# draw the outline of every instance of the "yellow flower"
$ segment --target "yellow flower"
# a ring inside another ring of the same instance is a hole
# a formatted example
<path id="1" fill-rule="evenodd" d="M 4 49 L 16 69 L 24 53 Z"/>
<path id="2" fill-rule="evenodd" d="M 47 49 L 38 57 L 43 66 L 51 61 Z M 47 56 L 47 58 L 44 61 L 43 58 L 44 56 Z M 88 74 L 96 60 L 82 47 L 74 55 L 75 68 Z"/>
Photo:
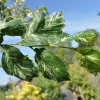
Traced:
<path id="1" fill-rule="evenodd" d="M 6 96 L 6 98 L 14 99 L 16 97 L 13 95 L 8 95 L 10 96 Z"/>
<path id="2" fill-rule="evenodd" d="M 24 96 L 20 95 L 17 97 L 17 100 L 21 100 L 23 97 Z"/>
<path id="3" fill-rule="evenodd" d="M 28 95 L 26 99 L 29 100 L 33 100 L 33 96 L 32 95 Z"/>
<path id="4" fill-rule="evenodd" d="M 36 90 L 32 92 L 33 95 L 37 95 L 41 92 L 37 90 Z"/>
<path id="5" fill-rule="evenodd" d="M 45 98 L 47 94 L 43 93 L 41 94 L 41 98 Z"/>

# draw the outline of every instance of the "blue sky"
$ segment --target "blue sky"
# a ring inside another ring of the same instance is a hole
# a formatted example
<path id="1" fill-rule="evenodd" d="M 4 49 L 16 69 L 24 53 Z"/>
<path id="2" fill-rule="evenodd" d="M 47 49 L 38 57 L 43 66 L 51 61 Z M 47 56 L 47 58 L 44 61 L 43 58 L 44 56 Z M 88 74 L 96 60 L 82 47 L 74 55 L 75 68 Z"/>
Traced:
<path id="1" fill-rule="evenodd" d="M 94 29 L 98 31 L 99 33 L 100 31 L 100 16 L 98 16 L 98 14 L 100 10 L 100 0 L 26 0 L 25 4 L 30 8 L 33 10 L 35 8 L 40 6 L 44 6 L 47 7 L 48 10 L 50 14 L 54 12 L 58 12 L 62 10 L 64 11 L 64 16 L 66 27 L 65 26 L 64 31 L 70 34 L 71 34 L 87 29 Z M 7 75 L 6 74 L 2 69 L 1 67 L 0 69 L 0 85 L 5 84 L 8 82 L 9 77 L 11 77 L 12 79 L 16 79 L 12 77 Z M 20 38 L 20 37 L 13 38 L 11 37 L 6 37 L 8 36 L 4 37 L 4 42 L 2 43 L 8 43 L 15 42 L 21 39 Z M 19 49 L 24 52 L 22 53 L 26 54 L 30 54 L 29 55 L 31 58 L 34 53 L 31 50 L 27 52 L 28 49 L 24 47 Z M 11 3 L 12 2 L 9 2 L 9 6 Z M 74 45 L 76 45 L 75 42 Z M 7 0 L 10 1 L 12 0 Z"/>
<path id="2" fill-rule="evenodd" d="M 64 17 L 66 25 L 65 29 L 63 30 L 70 33 L 72 33 L 77 32 L 82 30 L 90 28 L 94 28 L 98 30 L 100 30 L 99 28 L 100 24 L 99 26 L 100 22 L 100 17 L 98 17 L 98 12 L 100 11 L 99 7 L 100 9 L 100 0 L 61 0 L 63 1 L 59 0 L 60 1 L 56 0 L 35 0 L 37 1 L 33 0 L 26 0 L 26 2 L 27 6 L 31 8 L 32 9 L 33 9 L 42 5 L 46 6 L 48 10 L 50 13 L 62 11 L 61 10 L 65 11 L 64 12 Z"/>

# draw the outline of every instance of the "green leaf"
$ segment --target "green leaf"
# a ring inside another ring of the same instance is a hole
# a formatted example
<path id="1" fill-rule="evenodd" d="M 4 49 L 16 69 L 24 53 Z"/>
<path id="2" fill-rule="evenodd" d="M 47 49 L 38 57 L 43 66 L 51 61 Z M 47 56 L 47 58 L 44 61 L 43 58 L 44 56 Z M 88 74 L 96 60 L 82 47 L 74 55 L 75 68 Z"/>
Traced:
<path id="1" fill-rule="evenodd" d="M 23 46 L 31 46 L 40 45 L 38 46 L 42 45 L 40 46 L 44 45 L 48 45 L 47 41 L 45 41 L 44 37 L 38 34 L 39 35 L 35 34 L 33 34 L 28 37 L 23 39 L 19 42 L 16 44 Z"/>
<path id="2" fill-rule="evenodd" d="M 6 73 L 12 75 L 13 75 L 21 79 L 27 80 L 31 80 L 32 78 L 37 76 L 37 69 L 33 64 L 31 60 L 26 56 L 25 56 L 19 51 L 20 50 L 12 46 L 5 45 L 4 47 L 3 45 L 4 53 L 3 51 L 2 62 L 2 66 Z"/>
<path id="3" fill-rule="evenodd" d="M 47 45 L 47 46 L 52 44 L 56 44 L 60 42 L 61 39 L 69 36 L 69 34 L 65 33 L 58 33 L 60 34 L 56 33 L 54 33 L 50 32 L 52 33 L 47 34 L 49 33 L 45 34 L 47 33 L 41 34 L 33 34 L 28 37 L 23 39 L 19 42 L 16 44 L 23 46 L 37 46 L 40 45 L 38 46 L 43 45 Z"/>
<path id="4" fill-rule="evenodd" d="M 42 9 L 36 9 L 34 12 L 34 18 L 32 19 L 26 32 L 23 39 L 19 42 L 17 44 L 25 46 L 29 46 L 42 45 L 48 45 L 54 43 L 54 44 L 60 42 L 62 38 L 68 37 L 68 34 L 66 34 L 62 33 L 62 27 L 64 27 L 64 22 L 62 14 L 62 12 L 58 13 L 55 13 L 49 16 L 45 17 L 47 15 L 40 10 Z"/>
<path id="5" fill-rule="evenodd" d="M 8 0 L 0 0 L 0 4 L 8 3 L 7 2 Z"/>
<path id="6" fill-rule="evenodd" d="M 86 36 L 89 31 L 90 30 L 84 30 L 86 31 L 82 31 L 74 34 L 75 35 L 71 35 L 68 37 L 63 38 L 62 37 L 61 42 L 69 42 L 73 40 L 77 40 L 76 41 L 82 37 Z"/>
<path id="7" fill-rule="evenodd" d="M 64 24 L 63 15 L 62 17 L 62 12 L 56 13 L 54 13 L 48 16 L 46 16 L 45 12 L 41 10 L 43 8 L 39 7 L 41 8 L 37 8 L 33 13 L 34 13 L 34 17 L 30 22 L 29 26 L 25 35 L 25 37 L 28 37 L 33 34 L 41 34 L 48 33 L 46 34 L 52 33 L 53 34 L 54 32 L 58 33 L 56 32 L 61 33 L 62 33 L 62 29 L 65 25 Z"/>
<path id="8" fill-rule="evenodd" d="M 48 16 L 46 16 L 45 20 L 45 24 L 43 29 L 41 30 L 50 31 L 57 31 L 61 32 L 63 27 L 65 26 L 64 21 L 62 14 L 62 11 L 58 13 L 54 13 Z"/>
<path id="9" fill-rule="evenodd" d="M 3 35 L 1 31 L 0 34 L 0 45 L 3 41 Z"/>
<path id="10" fill-rule="evenodd" d="M 88 69 L 90 72 L 95 74 L 96 75 L 99 71 L 100 73 L 100 53 L 97 51 L 93 49 L 89 48 L 81 48 L 79 49 L 78 50 L 78 51 L 81 55 L 82 53 L 82 57 L 83 56 L 81 60 L 80 65 Z"/>
<path id="11" fill-rule="evenodd" d="M 34 14 L 34 18 L 30 21 L 29 26 L 27 29 L 25 36 L 26 37 L 30 36 L 32 34 L 36 33 L 40 28 L 44 26 L 43 24 L 44 22 L 45 17 L 45 13 L 43 13 L 40 9 L 36 8 L 38 9 L 35 9 Z"/>
<path id="12" fill-rule="evenodd" d="M 3 34 L 4 32 L 4 36 L 5 35 L 18 36 L 23 35 L 26 31 L 27 22 L 24 20 L 17 18 L 18 19 L 14 19 L 9 21 L 8 22 L 4 21 L 0 24 L 0 29 Z"/>
<path id="13" fill-rule="evenodd" d="M 0 45 L 3 41 L 3 36 L 0 36 Z"/>
<path id="14" fill-rule="evenodd" d="M 87 34 L 86 35 L 81 37 L 76 40 L 78 42 L 82 45 L 92 45 L 92 44 L 96 39 L 98 35 L 98 33 L 94 30 L 86 30 Z"/>
<path id="15" fill-rule="evenodd" d="M 67 71 L 67 67 L 66 66 L 60 59 L 60 58 L 55 55 L 52 51 L 48 49 L 44 50 L 43 48 L 39 49 L 36 48 L 35 50 L 36 52 L 35 59 L 38 64 L 40 72 L 41 71 L 43 75 L 43 76 L 49 79 L 58 80 L 56 81 L 61 81 L 70 80 L 69 75 Z"/>
<path id="16" fill-rule="evenodd" d="M 41 6 L 39 7 L 40 11 L 44 12 L 45 14 L 49 14 L 47 8 L 45 6 Z"/>
<path id="17" fill-rule="evenodd" d="M 0 34 L 0 45 L 3 41 L 3 36 L 4 35 Z"/>

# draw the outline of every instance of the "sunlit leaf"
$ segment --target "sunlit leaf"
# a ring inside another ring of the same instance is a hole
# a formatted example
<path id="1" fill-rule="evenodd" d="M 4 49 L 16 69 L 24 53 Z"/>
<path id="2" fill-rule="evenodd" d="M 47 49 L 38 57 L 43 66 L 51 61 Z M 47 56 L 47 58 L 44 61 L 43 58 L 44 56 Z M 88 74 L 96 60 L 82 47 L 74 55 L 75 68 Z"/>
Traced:
<path id="1" fill-rule="evenodd" d="M 27 0 L 22 0 L 20 1 L 25 2 Z"/>
<path id="2" fill-rule="evenodd" d="M 78 49 L 78 51 L 81 55 L 82 53 L 82 57 L 83 56 L 81 60 L 80 65 L 86 68 L 92 73 L 97 74 L 99 71 L 100 73 L 100 53 L 97 51 L 93 49 L 89 48 L 82 48 Z"/>
<path id="3" fill-rule="evenodd" d="M 51 33 L 53 34 L 54 32 L 58 33 L 56 32 L 61 33 L 62 33 L 62 29 L 65 25 L 64 24 L 63 15 L 62 17 L 62 12 L 56 13 L 50 14 L 52 15 L 46 16 L 46 15 L 44 11 L 45 10 L 41 10 L 45 8 L 41 7 L 43 8 L 40 7 L 39 9 L 34 9 L 36 10 L 32 13 L 35 14 L 32 16 L 34 16 L 32 20 L 31 20 L 25 36 L 26 37 L 27 37 L 34 33 L 35 34 L 43 34 L 44 32 L 48 34 Z"/>
<path id="4" fill-rule="evenodd" d="M 69 74 L 68 74 L 66 65 L 60 60 L 60 58 L 55 55 L 52 51 L 48 49 L 44 50 L 43 48 L 39 49 L 35 49 L 36 53 L 35 57 L 36 61 L 37 62 L 39 67 L 39 71 L 41 71 L 44 77 L 48 78 L 49 79 L 57 80 L 58 81 L 63 81 L 71 79 L 69 78 Z"/>
<path id="5" fill-rule="evenodd" d="M 98 33 L 94 30 L 85 30 L 87 31 L 84 31 L 88 33 L 84 36 L 80 36 L 82 37 L 76 39 L 76 41 L 80 43 L 80 45 L 92 45 L 92 44 L 96 39 L 98 35 Z"/>
<path id="6" fill-rule="evenodd" d="M 30 22 L 26 32 L 25 37 L 27 37 L 31 35 L 32 34 L 38 32 L 36 31 L 40 29 L 38 28 L 40 28 L 43 21 L 44 21 L 45 15 L 43 12 L 38 9 L 35 9 L 34 14 L 33 12 L 34 15 L 32 16 L 34 16 L 32 20 Z"/>
<path id="7" fill-rule="evenodd" d="M 62 38 L 68 37 L 70 35 L 66 33 L 58 33 L 60 34 L 56 33 L 49 32 L 49 35 L 48 33 L 46 34 L 47 33 L 42 34 L 44 33 L 40 34 L 33 34 L 26 38 L 23 38 L 20 42 L 16 43 L 19 45 L 26 46 L 31 46 L 40 45 L 38 46 L 42 45 L 40 46 L 44 45 L 48 45 L 46 46 L 53 44 L 60 43 Z"/>
<path id="8" fill-rule="evenodd" d="M 69 36 L 69 37 L 66 37 L 61 39 L 61 42 L 69 42 L 73 40 L 75 40 L 77 41 L 83 37 L 88 37 L 86 36 L 88 33 L 92 32 L 88 30 L 82 31 Z M 90 41 L 91 42 L 92 39 L 91 40 L 88 38 L 86 39 L 86 41 Z M 93 34 L 94 34 L 94 33 Z M 92 35 L 91 35 L 92 36 Z M 94 37 L 94 36 L 93 37 Z M 92 37 L 91 37 L 92 38 Z"/>
<path id="9" fill-rule="evenodd" d="M 39 9 L 46 14 L 49 14 L 47 8 L 44 6 L 40 6 Z"/>
<path id="10" fill-rule="evenodd" d="M 27 80 L 31 80 L 32 78 L 37 76 L 37 69 L 32 62 L 28 57 L 23 55 L 19 50 L 19 49 L 16 48 L 12 46 L 5 45 L 4 47 L 3 45 L 4 53 L 3 51 L 2 62 L 2 66 L 6 73 L 11 75 L 15 75 L 17 77 L 21 79 Z"/>
<path id="11" fill-rule="evenodd" d="M 17 18 L 19 19 L 14 19 L 7 22 L 4 21 L 4 23 L 3 21 L 1 25 L 0 23 L 0 29 L 3 33 L 3 34 L 7 35 L 16 36 L 23 35 L 24 34 L 26 30 L 27 22 L 24 20 Z"/>
<path id="12" fill-rule="evenodd" d="M 60 13 L 54 13 L 50 15 L 45 18 L 45 24 L 43 29 L 41 30 L 50 31 L 57 31 L 61 32 L 63 27 L 65 26 L 64 21 L 62 14 L 62 12 L 58 12 Z"/>

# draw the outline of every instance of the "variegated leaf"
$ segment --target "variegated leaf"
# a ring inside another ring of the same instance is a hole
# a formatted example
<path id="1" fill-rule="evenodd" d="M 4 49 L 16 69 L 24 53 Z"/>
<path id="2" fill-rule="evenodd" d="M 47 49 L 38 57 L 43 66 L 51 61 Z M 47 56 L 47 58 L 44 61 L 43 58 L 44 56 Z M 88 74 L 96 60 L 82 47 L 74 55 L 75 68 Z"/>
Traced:
<path id="1" fill-rule="evenodd" d="M 18 36 L 23 35 L 26 31 L 27 22 L 24 20 L 17 18 L 19 19 L 15 19 L 8 21 L 9 22 L 3 21 L 0 25 L 0 30 L 3 34 L 4 35 Z"/>
<path id="2" fill-rule="evenodd" d="M 42 45 L 40 46 L 45 45 L 54 45 L 52 44 L 57 45 L 57 43 L 59 43 L 61 39 L 69 36 L 69 34 L 65 33 L 58 33 L 60 34 L 56 33 L 52 33 L 52 31 L 50 34 L 50 31 L 48 35 L 48 33 L 46 34 L 47 33 L 41 34 L 33 34 L 28 37 L 23 39 L 19 42 L 16 44 L 23 46 L 36 46 L 40 45 L 38 46 Z"/>
<path id="3" fill-rule="evenodd" d="M 81 38 L 83 37 L 87 37 L 86 36 L 89 32 L 89 30 L 84 30 L 86 31 L 82 31 L 69 36 L 70 37 L 65 37 L 61 39 L 61 42 L 69 42 L 73 40 L 77 40 L 76 41 Z M 90 32 L 91 32 L 91 31 L 90 30 Z"/>
<path id="4" fill-rule="evenodd" d="M 49 79 L 51 79 L 59 81 L 65 81 L 70 79 L 69 76 L 69 74 L 68 74 L 66 65 L 60 60 L 60 58 L 55 55 L 51 50 L 47 49 L 45 50 L 41 48 L 42 49 L 37 49 L 36 47 L 35 51 L 36 51 L 35 59 L 39 67 L 39 71 L 42 72 L 43 76 Z"/>
<path id="5" fill-rule="evenodd" d="M 45 24 L 43 29 L 41 30 L 48 31 L 56 31 L 61 32 L 63 27 L 65 26 L 64 21 L 62 14 L 62 11 L 58 13 L 54 13 L 48 16 L 46 16 L 45 21 L 45 23 L 43 24 Z"/>
<path id="6" fill-rule="evenodd" d="M 26 34 L 25 34 L 25 37 L 27 37 L 30 36 L 31 34 L 35 34 L 39 30 L 39 28 L 41 29 L 41 25 L 42 27 L 44 26 L 43 23 L 44 23 L 45 15 L 42 11 L 40 11 L 39 9 L 35 9 L 35 11 L 34 11 L 34 18 L 30 21 L 28 28 L 27 28 Z M 42 25 L 43 25 L 43 26 Z"/>
<path id="7" fill-rule="evenodd" d="M 100 52 L 97 51 L 93 49 L 89 48 L 80 48 L 76 50 L 81 54 L 82 54 L 82 58 L 80 64 L 82 66 L 88 69 L 90 72 L 95 74 L 96 75 L 99 71 L 100 73 Z"/>
<path id="8" fill-rule="evenodd" d="M 84 36 L 80 36 L 82 37 L 76 39 L 77 43 L 78 41 L 80 45 L 85 46 L 92 45 L 95 40 L 96 42 L 96 39 L 98 35 L 98 33 L 94 30 L 85 30 L 87 31 L 84 31 L 88 33 Z"/>
<path id="9" fill-rule="evenodd" d="M 4 47 L 3 45 L 4 53 L 3 51 L 2 62 L 2 66 L 6 73 L 12 75 L 13 75 L 21 79 L 30 81 L 32 78 L 37 76 L 37 69 L 30 59 L 26 56 L 25 56 L 19 51 L 20 50 L 12 46 L 5 45 Z"/>

